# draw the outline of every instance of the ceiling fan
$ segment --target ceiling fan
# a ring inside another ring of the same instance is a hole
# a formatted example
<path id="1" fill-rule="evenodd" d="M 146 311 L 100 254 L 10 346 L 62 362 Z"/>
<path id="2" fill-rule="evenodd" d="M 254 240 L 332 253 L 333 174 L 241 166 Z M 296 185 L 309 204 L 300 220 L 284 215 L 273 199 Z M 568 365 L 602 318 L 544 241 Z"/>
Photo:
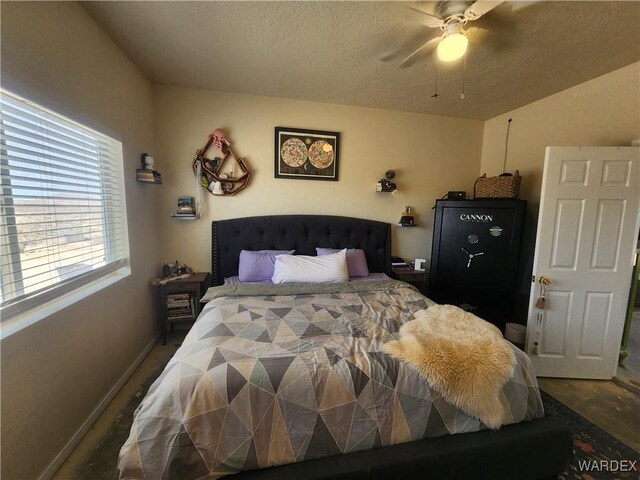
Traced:
<path id="1" fill-rule="evenodd" d="M 464 1 L 436 1 L 433 13 L 415 7 L 411 8 L 427 16 L 425 25 L 430 28 L 438 28 L 442 31 L 440 35 L 429 40 L 404 59 L 403 65 L 408 65 L 417 54 L 437 45 L 437 54 L 439 59 L 444 62 L 454 61 L 462 57 L 466 52 L 468 44 L 468 33 L 481 27 L 463 28 L 470 22 L 475 21 L 505 1 L 488 0 Z"/>

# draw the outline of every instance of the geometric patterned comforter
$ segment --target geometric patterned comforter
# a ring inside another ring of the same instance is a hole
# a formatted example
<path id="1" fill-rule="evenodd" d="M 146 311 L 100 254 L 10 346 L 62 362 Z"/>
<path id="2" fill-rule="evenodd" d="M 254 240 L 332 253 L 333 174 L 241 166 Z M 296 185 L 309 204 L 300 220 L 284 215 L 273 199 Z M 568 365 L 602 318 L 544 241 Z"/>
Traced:
<path id="1" fill-rule="evenodd" d="M 381 282 L 320 285 L 277 285 L 218 287 L 209 290 L 214 298 L 208 303 L 181 346 L 147 394 L 135 414 L 130 436 L 121 450 L 118 464 L 121 479 L 216 479 L 232 473 L 406 442 L 418 439 L 483 429 L 485 425 L 456 409 L 431 390 L 416 369 L 381 352 L 381 345 L 398 335 L 399 326 L 412 319 L 415 312 L 434 304 L 405 283 L 390 280 Z M 518 363 L 513 377 L 505 386 L 500 400 L 509 406 L 512 423 L 544 416 L 536 379 L 526 354 L 514 348 Z"/>

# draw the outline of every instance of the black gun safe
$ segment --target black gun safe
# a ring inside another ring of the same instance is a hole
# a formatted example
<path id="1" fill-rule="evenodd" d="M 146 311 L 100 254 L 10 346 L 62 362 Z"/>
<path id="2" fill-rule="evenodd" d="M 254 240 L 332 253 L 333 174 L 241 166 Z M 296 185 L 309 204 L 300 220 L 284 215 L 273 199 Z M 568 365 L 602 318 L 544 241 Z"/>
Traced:
<path id="1" fill-rule="evenodd" d="M 438 303 L 456 305 L 494 324 L 503 331 L 506 323 L 513 321 L 519 255 L 526 201 L 520 200 L 484 199 L 480 200 L 438 200 L 436 203 L 428 296 Z"/>

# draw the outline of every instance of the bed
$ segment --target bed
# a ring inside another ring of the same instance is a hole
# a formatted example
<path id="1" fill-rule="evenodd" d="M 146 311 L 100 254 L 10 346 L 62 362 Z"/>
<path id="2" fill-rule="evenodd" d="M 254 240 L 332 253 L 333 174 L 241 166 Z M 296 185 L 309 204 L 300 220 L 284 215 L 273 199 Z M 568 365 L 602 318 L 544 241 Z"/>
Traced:
<path id="1" fill-rule="evenodd" d="M 284 215 L 215 221 L 212 226 L 212 260 L 213 288 L 197 322 L 137 410 L 129 438 L 120 452 L 119 465 L 121 478 L 233 479 L 329 479 L 450 478 L 529 479 L 551 478 L 564 469 L 571 455 L 571 437 L 567 428 L 552 417 L 544 417 L 537 384 L 526 355 L 518 350 L 514 376 L 504 387 L 503 396 L 509 410 L 509 424 L 496 431 L 488 431 L 481 422 L 456 409 L 428 387 L 414 368 L 383 353 L 381 348 L 413 314 L 434 304 L 407 284 L 388 279 L 317 285 L 223 285 L 226 278 L 237 276 L 241 250 L 295 250 L 297 255 L 315 255 L 315 247 L 363 249 L 370 272 L 381 274 L 390 273 L 391 235 L 390 224 L 356 218 L 312 215 Z"/>

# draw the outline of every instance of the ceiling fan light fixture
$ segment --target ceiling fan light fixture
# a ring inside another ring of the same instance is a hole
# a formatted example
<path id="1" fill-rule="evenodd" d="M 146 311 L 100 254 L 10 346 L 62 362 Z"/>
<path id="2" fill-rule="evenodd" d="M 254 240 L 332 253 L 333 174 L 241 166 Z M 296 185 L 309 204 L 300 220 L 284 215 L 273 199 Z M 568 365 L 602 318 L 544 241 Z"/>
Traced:
<path id="1" fill-rule="evenodd" d="M 444 62 L 449 62 L 454 61 L 462 57 L 466 52 L 468 44 L 468 39 L 464 34 L 456 32 L 446 35 L 438 45 L 437 50 L 437 54 L 439 59 Z"/>

